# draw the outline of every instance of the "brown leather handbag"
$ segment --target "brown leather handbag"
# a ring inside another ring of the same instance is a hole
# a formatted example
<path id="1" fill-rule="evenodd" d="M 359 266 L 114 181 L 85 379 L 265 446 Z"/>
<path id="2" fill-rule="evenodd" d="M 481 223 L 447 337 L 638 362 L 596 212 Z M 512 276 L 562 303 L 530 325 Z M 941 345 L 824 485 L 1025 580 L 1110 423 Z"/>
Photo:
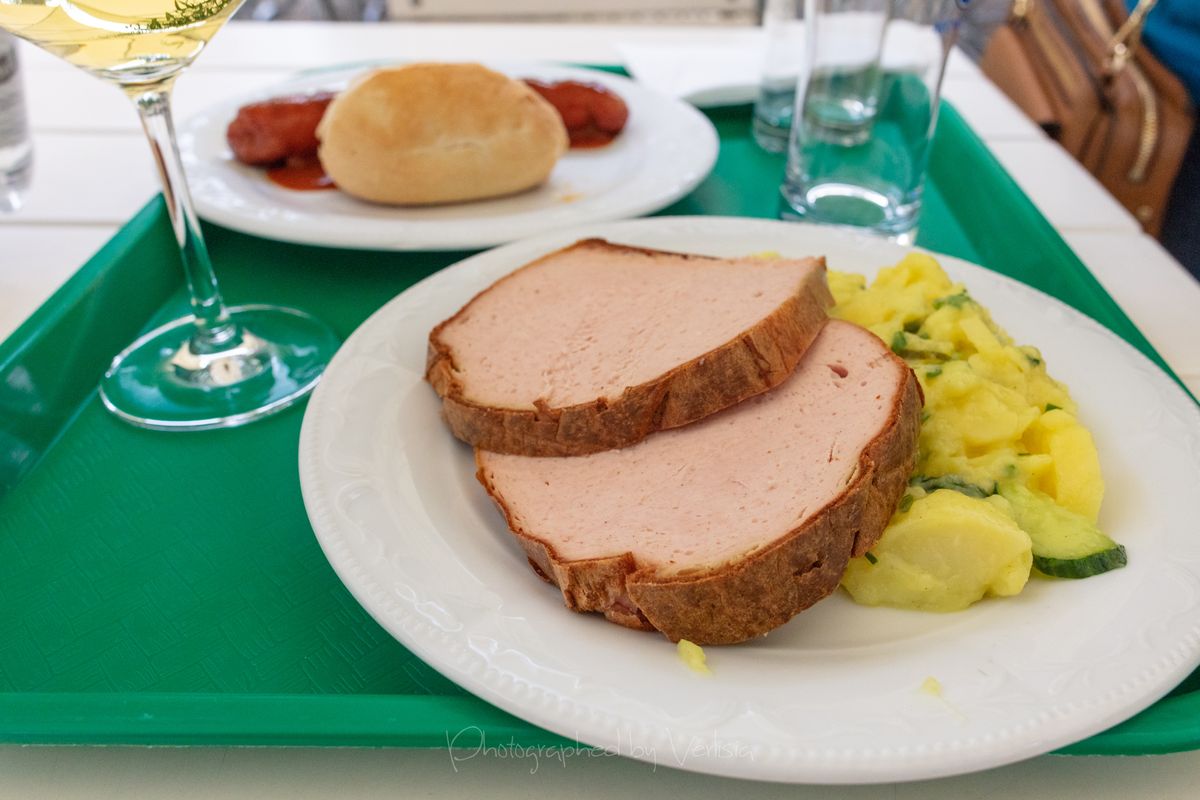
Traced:
<path id="1" fill-rule="evenodd" d="M 1140 221 L 1147 233 L 1159 234 L 1170 191 L 1191 136 L 1194 118 L 1185 86 L 1144 48 L 1139 46 L 1144 20 L 1158 0 L 1141 0 L 1128 16 L 1120 0 L 1015 0 L 1009 21 L 992 36 L 980 62 L 985 73 L 1036 122 L 1076 158 Z"/>

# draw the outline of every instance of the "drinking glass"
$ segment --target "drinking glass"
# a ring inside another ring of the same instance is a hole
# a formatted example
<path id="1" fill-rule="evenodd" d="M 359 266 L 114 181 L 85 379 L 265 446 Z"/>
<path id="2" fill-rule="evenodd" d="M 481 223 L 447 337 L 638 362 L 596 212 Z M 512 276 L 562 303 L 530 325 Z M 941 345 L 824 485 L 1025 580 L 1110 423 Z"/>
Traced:
<path id="1" fill-rule="evenodd" d="M 0 214 L 17 212 L 22 206 L 32 178 L 33 164 L 33 150 L 25 103 L 23 81 L 18 57 L 16 40 L 0 29 Z"/>
<path id="2" fill-rule="evenodd" d="M 920 213 L 924 178 L 937 116 L 941 79 L 960 23 L 957 0 L 806 0 L 807 62 L 798 84 L 785 178 L 782 187 L 781 217 L 864 228 L 908 244 L 914 240 Z"/>
<path id="3" fill-rule="evenodd" d="M 753 111 L 752 132 L 757 144 L 768 152 L 781 153 L 786 152 L 794 108 L 797 82 L 805 61 L 805 36 L 802 18 L 804 0 L 765 0 L 762 16 L 765 41 L 763 66 L 758 94 Z"/>
<path id="4" fill-rule="evenodd" d="M 243 2 L 239 0 L 0 0 L 0 27 L 122 89 L 134 102 L 148 137 L 181 256 L 193 313 L 147 332 L 115 357 L 101 380 L 100 395 L 107 408 L 125 421 L 151 429 L 194 430 L 240 425 L 283 409 L 310 393 L 339 343 L 337 337 L 320 321 L 296 309 L 264 305 L 228 307 L 223 302 L 185 180 L 175 140 L 169 100 L 173 82 Z"/>

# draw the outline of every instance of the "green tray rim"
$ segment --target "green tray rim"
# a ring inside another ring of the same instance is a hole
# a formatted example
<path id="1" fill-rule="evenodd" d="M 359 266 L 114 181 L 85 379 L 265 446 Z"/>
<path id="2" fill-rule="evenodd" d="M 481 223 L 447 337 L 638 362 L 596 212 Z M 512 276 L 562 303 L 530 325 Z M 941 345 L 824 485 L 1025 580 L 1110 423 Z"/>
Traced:
<path id="1" fill-rule="evenodd" d="M 0 692 L 0 742 L 19 744 L 97 744 L 221 746 L 372 746 L 429 747 L 431 740 L 452 748 L 463 731 L 477 731 L 494 739 L 533 745 L 561 746 L 575 743 L 514 717 L 473 696 L 349 694 L 266 694 L 118 692 Z M 131 252 L 159 223 L 166 210 L 160 195 L 154 197 L 0 344 L 0 369 L 16 361 L 33 342 L 60 322 L 68 309 L 88 294 L 107 270 Z M 1126 722 L 1054 752 L 1070 755 L 1145 755 L 1187 751 L 1200 747 L 1200 690 L 1168 696 Z M 1087 269 L 979 138 L 952 107 L 945 103 L 941 112 L 959 136 L 965 136 L 975 158 L 1011 195 L 1009 199 L 1023 208 L 1023 224 L 1035 227 L 1039 236 L 1057 245 L 1082 271 Z M 1103 293 L 1115 317 L 1126 321 L 1141 340 L 1132 342 L 1183 386 L 1111 297 Z"/>

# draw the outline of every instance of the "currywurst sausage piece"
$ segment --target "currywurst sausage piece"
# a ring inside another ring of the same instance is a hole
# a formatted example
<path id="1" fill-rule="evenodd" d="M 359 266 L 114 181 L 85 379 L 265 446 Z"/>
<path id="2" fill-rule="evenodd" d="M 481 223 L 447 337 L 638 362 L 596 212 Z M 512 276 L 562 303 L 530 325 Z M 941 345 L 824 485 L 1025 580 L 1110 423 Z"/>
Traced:
<path id="1" fill-rule="evenodd" d="M 251 166 L 272 165 L 297 156 L 315 156 L 319 143 L 316 137 L 316 129 L 334 94 L 330 92 L 283 97 L 243 106 L 227 129 L 227 141 L 237 160 Z"/>
<path id="2" fill-rule="evenodd" d="M 573 81 L 565 81 L 548 84 L 526 78 L 526 83 L 540 94 L 557 109 L 575 145 L 578 137 L 599 134 L 609 140 L 621 131 L 627 122 L 629 114 L 628 107 L 619 96 L 600 85 Z"/>

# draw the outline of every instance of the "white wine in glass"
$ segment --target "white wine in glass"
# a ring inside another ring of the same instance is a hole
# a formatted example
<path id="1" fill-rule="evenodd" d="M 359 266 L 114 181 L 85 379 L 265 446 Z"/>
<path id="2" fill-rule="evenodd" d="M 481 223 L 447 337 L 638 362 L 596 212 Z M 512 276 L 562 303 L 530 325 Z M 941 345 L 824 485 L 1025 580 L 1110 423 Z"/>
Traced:
<path id="1" fill-rule="evenodd" d="M 0 27 L 121 88 L 133 100 L 150 141 L 190 292 L 193 314 L 149 331 L 116 356 L 100 383 L 100 395 L 107 408 L 128 422 L 153 429 L 192 430 L 240 425 L 291 405 L 311 391 L 339 343 L 326 325 L 299 310 L 265 305 L 224 306 L 188 190 L 175 140 L 169 100 L 172 83 L 241 4 L 240 0 L 0 0 Z"/>

